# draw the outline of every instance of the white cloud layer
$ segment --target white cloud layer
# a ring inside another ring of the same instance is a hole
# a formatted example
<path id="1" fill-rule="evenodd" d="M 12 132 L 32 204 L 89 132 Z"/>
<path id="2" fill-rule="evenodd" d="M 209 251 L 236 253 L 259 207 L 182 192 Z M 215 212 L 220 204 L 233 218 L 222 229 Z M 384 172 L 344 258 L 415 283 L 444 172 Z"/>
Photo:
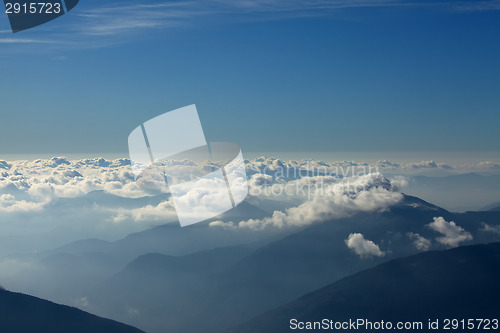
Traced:
<path id="1" fill-rule="evenodd" d="M 314 177 L 306 177 L 296 181 L 292 181 L 284 185 L 293 184 L 292 188 L 298 188 L 302 195 L 302 189 L 306 196 L 307 200 L 297 206 L 281 211 L 275 211 L 270 218 L 258 219 L 251 219 L 237 223 L 229 222 L 225 224 L 219 221 L 209 224 L 214 227 L 224 226 L 226 228 L 232 227 L 247 228 L 257 230 L 273 227 L 278 228 L 306 226 L 312 224 L 349 216 L 358 212 L 367 212 L 382 211 L 399 202 L 404 196 L 400 193 L 395 191 L 388 179 L 377 173 L 358 177 L 342 178 L 336 178 L 320 176 Z M 312 184 L 313 191 L 309 192 Z"/>
<path id="2" fill-rule="evenodd" d="M 432 222 L 426 226 L 431 229 L 442 234 L 442 237 L 437 237 L 436 240 L 440 243 L 446 245 L 450 247 L 456 247 L 461 243 L 467 241 L 472 240 L 473 236 L 463 228 L 457 225 L 452 221 L 448 222 L 442 217 L 434 217 Z"/>
<path id="3" fill-rule="evenodd" d="M 79 197 L 87 194 L 92 191 L 101 190 L 115 195 L 134 198 L 146 196 L 150 193 L 134 183 L 128 159 L 107 160 L 100 158 L 70 161 L 63 157 L 56 157 L 47 160 L 0 162 L 0 193 L 10 193 L 18 191 L 24 192 L 34 202 L 48 202 L 56 198 Z"/>
<path id="4" fill-rule="evenodd" d="M 177 217 L 175 207 L 171 199 L 162 202 L 157 205 L 148 205 L 141 207 L 133 209 L 121 208 L 115 210 L 115 214 L 112 219 L 114 223 L 119 223 L 131 220 L 135 222 L 140 222 L 161 221 L 164 223 L 174 221 L 176 221 Z"/>
<path id="5" fill-rule="evenodd" d="M 396 176 L 389 180 L 379 173 L 385 171 L 444 168 L 457 171 L 458 166 L 450 166 L 434 161 L 425 161 L 402 164 L 384 160 L 371 164 L 363 162 L 344 161 L 330 162 L 307 160 L 286 160 L 270 157 L 260 157 L 245 161 L 249 182 L 250 192 L 253 196 L 275 200 L 287 201 L 290 208 L 277 211 L 268 219 L 236 221 L 223 227 L 243 227 L 258 229 L 269 227 L 301 226 L 347 216 L 362 211 L 370 212 L 384 210 L 403 198 L 397 189 L 407 185 L 406 178 Z M 83 197 L 93 191 L 100 191 L 125 198 L 139 198 L 169 192 L 167 188 L 146 177 L 135 183 L 130 166 L 130 161 L 126 158 L 111 160 L 97 158 L 70 160 L 64 157 L 55 157 L 50 159 L 39 159 L 31 161 L 0 161 L 0 212 L 5 213 L 38 212 L 45 209 L 52 202 L 60 198 L 74 198 Z M 171 201 L 158 204 L 146 204 L 138 208 L 123 207 L 110 209 L 111 217 L 106 220 L 121 222 L 128 220 L 137 222 L 169 220 L 175 219 L 175 210 Z M 486 170 L 494 170 L 499 166 L 491 162 L 481 162 L 465 167 Z M 219 167 L 207 161 L 202 168 L 210 171 Z M 190 165 L 188 160 L 176 166 L 181 169 Z M 221 225 L 214 222 L 212 226 Z"/>
<path id="6" fill-rule="evenodd" d="M 13 195 L 9 194 L 2 194 L 0 197 L 0 212 L 9 213 L 20 213 L 35 212 L 43 210 L 44 203 L 29 202 L 24 200 L 17 200 Z"/>

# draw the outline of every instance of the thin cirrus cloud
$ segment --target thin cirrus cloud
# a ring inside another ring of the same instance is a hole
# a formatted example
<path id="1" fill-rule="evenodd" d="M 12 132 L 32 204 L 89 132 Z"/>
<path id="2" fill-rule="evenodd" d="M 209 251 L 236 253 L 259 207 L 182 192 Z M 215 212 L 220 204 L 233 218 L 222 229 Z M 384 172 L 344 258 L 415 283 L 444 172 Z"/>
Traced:
<path id="1" fill-rule="evenodd" d="M 56 44 L 59 42 L 52 40 L 42 40 L 32 39 L 14 38 L 0 38 L 0 44 L 27 44 L 31 43 L 44 44 Z"/>
<path id="2" fill-rule="evenodd" d="M 94 9 L 83 11 L 77 15 L 80 19 L 75 26 L 76 31 L 84 35 L 99 36 L 109 36 L 130 33 L 139 32 L 143 30 L 180 26 L 184 24 L 183 21 L 195 18 L 206 13 L 194 8 L 188 3 L 181 2 L 179 3 L 165 3 L 146 5 L 118 5 L 102 8 L 98 7 Z"/>
<path id="3" fill-rule="evenodd" d="M 500 8 L 500 1 L 467 1 L 454 3 L 435 1 L 422 1 L 418 2 L 385 0 L 360 1 L 328 0 L 305 1 L 267 0 L 229 1 L 225 0 L 213 0 L 211 1 L 185 1 L 127 5 L 119 4 L 82 11 L 78 16 L 84 19 L 85 24 L 81 24 L 81 33 L 92 35 L 113 35 L 131 31 L 158 28 L 187 26 L 195 24 L 197 19 L 224 16 L 228 18 L 235 17 L 239 20 L 269 20 L 328 15 L 334 11 L 349 8 L 382 7 L 440 7 L 445 9 L 463 11 L 475 11 L 496 10 Z"/>
<path id="4" fill-rule="evenodd" d="M 136 37 L 155 30 L 175 29 L 199 26 L 208 21 L 217 24 L 222 24 L 234 21 L 274 20 L 318 16 L 327 16 L 339 10 L 351 8 L 415 7 L 428 8 L 438 8 L 451 11 L 484 11 L 500 9 L 500 1 L 467 1 L 457 2 L 423 1 L 418 2 L 390 0 L 355 0 L 351 1 L 339 0 L 294 1 L 278 0 L 250 0 L 244 1 L 210 0 L 206 1 L 192 0 L 194 1 L 162 2 L 149 2 L 137 4 L 130 2 L 119 1 L 112 3 L 97 2 L 91 6 L 80 6 L 77 11 L 72 13 L 72 19 L 60 24 L 44 26 L 45 33 L 49 34 L 54 40 L 40 42 L 33 38 L 27 39 L 16 38 L 0 39 L 0 43 L 7 44 L 36 42 L 43 43 L 60 43 L 59 47 L 71 48 L 104 47 L 133 40 Z"/>

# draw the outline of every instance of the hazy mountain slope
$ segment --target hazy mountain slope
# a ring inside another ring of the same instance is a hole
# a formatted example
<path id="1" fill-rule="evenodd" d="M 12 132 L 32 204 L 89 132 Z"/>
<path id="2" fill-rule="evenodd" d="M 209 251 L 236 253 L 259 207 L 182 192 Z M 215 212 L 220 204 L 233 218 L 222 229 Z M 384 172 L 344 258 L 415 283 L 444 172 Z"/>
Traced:
<path id="1" fill-rule="evenodd" d="M 128 323 L 134 323 L 147 330 L 163 326 L 168 332 L 170 318 L 184 318 L 187 314 L 181 312 L 192 306 L 201 290 L 206 286 L 205 282 L 209 277 L 217 274 L 226 269 L 262 245 L 258 243 L 234 246 L 204 251 L 189 255 L 178 257 L 152 253 L 141 256 L 134 260 L 119 273 L 90 292 L 86 298 L 92 310 L 113 318 L 127 318 Z M 163 319 L 156 321 L 149 316 L 149 320 L 143 320 L 142 315 L 148 316 L 152 314 Z M 167 321 L 165 316 L 168 312 Z"/>
<path id="2" fill-rule="evenodd" d="M 293 318 L 302 321 L 320 321 L 325 318 L 341 321 L 360 318 L 376 321 L 421 321 L 427 324 L 428 319 L 447 318 L 467 319 L 472 318 L 497 318 L 500 311 L 500 283 L 500 243 L 492 243 L 485 245 L 466 246 L 444 251 L 432 251 L 388 262 L 345 278 L 302 297 L 286 305 L 258 317 L 229 331 L 235 333 L 290 332 L 289 321 Z"/>
<path id="3" fill-rule="evenodd" d="M 0 289 L 0 331 L 11 333 L 36 333 L 40 332 L 61 333 L 87 333 L 91 332 L 96 333 L 138 333 L 142 331 L 130 326 L 117 322 L 99 317 L 77 309 L 57 304 L 31 296 L 15 293 Z"/>
<path id="4" fill-rule="evenodd" d="M 441 177 L 418 176 L 410 177 L 409 185 L 403 189 L 406 193 L 417 196 L 452 211 L 463 212 L 469 210 L 479 210 L 487 204 L 491 202 L 498 201 L 498 197 L 500 185 L 500 175 L 483 175 L 475 173 L 466 173 L 464 174 L 452 175 Z"/>
<path id="5" fill-rule="evenodd" d="M 129 235 L 122 239 L 114 242 L 108 242 L 96 239 L 91 239 L 74 242 L 52 250 L 31 254 L 14 255 L 9 257 L 9 261 L 22 263 L 23 272 L 20 278 L 11 279 L 7 276 L 3 277 L 7 287 L 40 297 L 49 299 L 68 305 L 78 305 L 78 300 L 86 294 L 88 290 L 108 279 L 121 270 L 129 263 L 136 258 L 147 253 L 157 253 L 180 256 L 220 247 L 263 241 L 268 242 L 292 231 L 278 230 L 268 234 L 250 230 L 246 231 L 225 230 L 220 228 L 208 228 L 208 222 L 205 222 L 182 228 L 176 223 L 164 225 Z M 247 202 L 243 202 L 235 208 L 217 217 L 223 220 L 233 219 L 237 216 L 261 218 L 268 214 Z M 92 192 L 92 197 L 109 196 L 109 194 L 97 192 Z M 118 200 L 128 200 L 126 197 Z"/>
<path id="6" fill-rule="evenodd" d="M 252 233 L 241 233 L 235 234 L 234 232 L 207 228 L 208 221 L 182 228 L 176 223 L 162 225 L 129 235 L 115 242 L 109 242 L 93 239 L 77 241 L 49 251 L 42 253 L 43 257 L 61 253 L 70 254 L 79 254 L 99 252 L 121 258 L 126 262 L 146 253 L 156 252 L 172 255 L 183 255 L 222 246 L 228 246 L 251 241 Z M 243 202 L 236 207 L 210 220 L 217 220 L 230 221 L 235 219 L 262 218 L 270 214 L 246 202 Z M 262 238 L 261 234 L 254 233 L 253 239 Z"/>
<path id="7" fill-rule="evenodd" d="M 488 212 L 484 214 L 478 213 L 454 214 L 414 197 L 406 196 L 404 201 L 387 212 L 372 214 L 361 214 L 348 218 L 318 224 L 265 246 L 228 269 L 215 279 L 206 298 L 218 301 L 206 306 L 219 313 L 233 312 L 230 320 L 236 321 L 287 302 L 307 292 L 321 287 L 333 281 L 391 259 L 415 254 L 422 251 L 415 247 L 414 240 L 409 237 L 408 233 L 416 233 L 432 241 L 430 249 L 443 249 L 447 247 L 434 240 L 442 235 L 425 226 L 441 215 L 448 221 L 454 221 L 473 235 L 474 239 L 463 244 L 481 243 L 500 240 L 499 234 L 483 232 L 483 222 L 494 224 L 500 223 L 500 214 Z M 365 238 L 378 244 L 384 256 L 361 257 L 348 248 L 345 241 L 351 233 L 362 233 Z M 207 319 L 209 323 L 219 317 L 215 315 Z M 214 328 L 221 323 L 213 322 Z"/>
<path id="8" fill-rule="evenodd" d="M 136 208 L 143 207 L 147 205 L 157 205 L 170 198 L 170 194 L 163 194 L 152 196 L 148 196 L 136 198 L 129 198 L 116 195 L 100 190 L 92 191 L 83 196 L 78 197 L 58 198 L 49 204 L 57 209 L 70 208 L 78 208 L 89 207 L 91 208 L 97 205 L 109 207 L 121 207 Z"/>
<path id="9" fill-rule="evenodd" d="M 114 312 L 112 317 L 144 328 L 149 324 L 152 332 L 165 332 L 170 329 L 179 332 L 192 332 L 196 331 L 213 332 L 237 323 L 292 300 L 307 292 L 322 287 L 333 281 L 391 259 L 414 254 L 421 251 L 415 247 L 414 240 L 407 235 L 412 231 L 432 241 L 430 249 L 442 249 L 446 247 L 435 240 L 442 235 L 425 226 L 433 221 L 433 217 L 443 216 L 447 221 L 454 221 L 475 237 L 468 244 L 499 240 L 500 236 L 494 233 L 484 231 L 482 221 L 494 225 L 500 223 L 500 214 L 493 212 L 454 214 L 414 197 L 406 196 L 403 201 L 386 212 L 358 215 L 314 225 L 264 246 L 245 256 L 239 261 L 221 271 L 207 276 L 197 273 L 186 279 L 195 278 L 190 287 L 180 289 L 170 298 L 166 292 L 164 297 L 150 298 L 134 285 L 132 281 L 119 281 L 121 274 L 110 284 L 119 284 L 125 292 L 120 296 L 123 304 L 130 299 L 138 310 L 155 307 L 155 311 L 144 311 L 137 318 L 129 314 L 123 306 L 121 313 Z M 384 253 L 381 257 L 361 257 L 348 248 L 345 241 L 351 233 L 360 233 L 377 244 Z M 166 288 L 167 275 L 157 272 L 158 283 L 148 284 L 147 290 L 161 290 Z M 99 301 L 103 308 L 116 311 L 116 304 L 111 304 L 106 297 Z M 154 272 L 154 268 L 146 264 L 140 268 L 145 272 Z M 169 320 L 162 326 L 154 324 L 165 320 L 167 314 Z M 190 320 L 193 316 L 198 317 L 196 321 Z M 146 281 L 153 281 L 152 276 Z"/>

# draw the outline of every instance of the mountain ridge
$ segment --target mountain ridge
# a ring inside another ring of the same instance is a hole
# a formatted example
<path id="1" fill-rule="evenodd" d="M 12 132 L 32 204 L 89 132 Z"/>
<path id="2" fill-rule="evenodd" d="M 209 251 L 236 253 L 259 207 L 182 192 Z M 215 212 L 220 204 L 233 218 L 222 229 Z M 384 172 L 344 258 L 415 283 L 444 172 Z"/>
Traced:
<path id="1" fill-rule="evenodd" d="M 433 241 L 432 249 L 443 249 L 447 246 L 434 240 L 441 234 L 426 226 L 432 222 L 434 217 L 442 217 L 447 221 L 453 221 L 475 236 L 464 244 L 499 240 L 497 235 L 483 231 L 482 221 L 498 224 L 500 214 L 493 212 L 473 214 L 469 213 L 453 213 L 415 197 L 406 195 L 400 203 L 383 212 L 358 214 L 345 218 L 311 225 L 262 246 L 220 271 L 208 276 L 199 271 L 184 277 L 188 284 L 177 285 L 174 298 L 184 300 L 175 304 L 165 299 L 158 299 L 156 305 L 168 313 L 176 311 L 169 322 L 169 329 L 178 332 L 193 332 L 203 329 L 194 322 L 186 322 L 186 313 L 199 317 L 205 332 L 216 332 L 226 325 L 233 325 L 292 300 L 304 294 L 344 277 L 391 259 L 415 254 L 422 251 L 417 249 L 408 234 L 414 233 Z M 124 283 L 122 297 L 141 310 L 150 331 L 166 332 L 150 324 L 163 317 L 143 307 L 158 294 L 155 290 L 161 286 L 166 289 L 165 283 L 159 284 L 156 289 L 149 283 L 141 288 L 142 294 L 136 293 L 130 283 L 108 280 L 110 286 Z M 346 239 L 355 232 L 378 244 L 383 255 L 362 258 L 346 245 Z M 103 293 L 95 291 L 89 301 L 98 301 L 103 307 L 114 311 L 112 317 L 130 323 L 145 329 L 133 318 L 129 318 L 124 308 L 119 312 L 120 305 L 116 303 L 106 305 L 104 299 L 96 299 Z M 147 281 L 152 281 L 153 272 L 159 272 L 158 267 L 144 263 L 136 274 L 147 277 Z M 163 270 L 154 278 L 160 281 L 176 281 L 168 270 Z M 141 261 L 144 257 L 135 259 Z"/>
<path id="2" fill-rule="evenodd" d="M 70 332 L 75 333 L 144 333 L 143 331 L 125 324 L 88 313 L 73 307 L 66 306 L 25 294 L 8 291 L 4 289 L 0 289 L 0 327 L 3 332 L 16 333 L 35 333 L 39 332 L 64 333 Z"/>
<path id="3" fill-rule="evenodd" d="M 350 319 L 363 318 L 374 321 L 411 321 L 420 320 L 426 323 L 428 319 L 461 318 L 496 318 L 500 310 L 498 299 L 500 295 L 500 286 L 497 282 L 500 276 L 500 242 L 486 244 L 464 246 L 448 250 L 430 251 L 403 258 L 395 259 L 341 279 L 327 286 L 306 294 L 291 302 L 254 318 L 245 323 L 225 331 L 227 333 L 254 333 L 265 331 L 280 333 L 293 331 L 289 325 L 290 319 L 295 318 L 301 321 L 320 321 L 324 318 L 330 318 L 336 321 L 345 321 Z"/>

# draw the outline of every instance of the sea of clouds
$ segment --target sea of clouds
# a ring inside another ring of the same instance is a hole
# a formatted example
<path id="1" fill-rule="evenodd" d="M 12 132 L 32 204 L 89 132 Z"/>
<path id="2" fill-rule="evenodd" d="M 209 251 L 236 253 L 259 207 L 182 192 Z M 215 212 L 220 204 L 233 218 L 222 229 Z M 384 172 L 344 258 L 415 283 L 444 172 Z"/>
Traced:
<path id="1" fill-rule="evenodd" d="M 128 158 L 110 160 L 102 158 L 70 160 L 62 156 L 46 159 L 9 161 L 0 160 L 0 237 L 7 246 L 14 243 L 16 238 L 43 234 L 48 242 L 63 243 L 83 238 L 101 238 L 111 240 L 158 225 L 176 222 L 176 211 L 166 186 L 150 186 L 151 179 L 146 178 L 135 181 Z M 451 171 L 476 170 L 494 171 L 500 168 L 496 163 L 482 162 L 458 167 L 433 161 L 425 161 L 406 163 L 396 163 L 385 160 L 372 163 L 346 161 L 330 162 L 307 160 L 286 160 L 270 157 L 259 157 L 245 161 L 250 194 L 247 201 L 270 212 L 267 218 L 212 222 L 209 226 L 229 229 L 244 228 L 258 230 L 303 226 L 349 215 L 362 211 L 371 212 L 385 210 L 402 199 L 401 189 L 408 185 L 408 171 L 435 170 Z M 213 171 L 221 166 L 209 161 L 202 168 L 208 172 Z M 178 168 L 192 165 L 192 161 L 179 161 Z M 154 199 L 163 195 L 162 200 Z M 398 172 L 407 176 L 397 176 Z M 126 202 L 119 199 L 131 199 Z"/>
<path id="2" fill-rule="evenodd" d="M 130 161 L 126 158 L 111 160 L 100 158 L 69 160 L 64 157 L 55 157 L 50 159 L 7 161 L 0 160 L 0 213 L 39 212 L 51 202 L 59 198 L 73 198 L 82 197 L 93 191 L 103 191 L 112 195 L 129 198 L 138 198 L 157 195 L 161 193 L 168 193 L 168 187 L 135 182 L 130 166 Z M 371 181 L 380 181 L 379 176 L 366 178 L 368 174 L 394 173 L 398 171 L 404 172 L 408 170 L 435 169 L 452 170 L 458 167 L 433 161 L 424 161 L 409 163 L 395 163 L 385 160 L 371 164 L 363 162 L 342 161 L 333 163 L 307 160 L 287 161 L 269 157 L 261 157 L 250 160 L 245 160 L 251 193 L 258 195 L 274 196 L 283 199 L 295 198 L 307 188 L 306 196 L 317 196 L 311 193 L 311 185 L 319 182 L 321 186 L 332 185 L 329 191 L 338 194 L 340 187 L 345 188 L 347 184 L 351 186 L 368 186 Z M 163 203 L 154 207 L 143 207 L 129 215 L 137 220 L 162 219 L 162 215 L 172 211 L 173 205 Z M 493 170 L 500 169 L 500 165 L 490 162 L 480 162 L 465 168 L 480 170 Z M 119 210 L 114 221 L 123 221 L 126 216 L 125 211 Z M 219 166 L 207 161 L 206 172 L 216 170 Z M 404 187 L 404 178 L 393 177 L 392 182 Z M 178 167 L 188 166 L 192 162 L 184 161 Z"/>

